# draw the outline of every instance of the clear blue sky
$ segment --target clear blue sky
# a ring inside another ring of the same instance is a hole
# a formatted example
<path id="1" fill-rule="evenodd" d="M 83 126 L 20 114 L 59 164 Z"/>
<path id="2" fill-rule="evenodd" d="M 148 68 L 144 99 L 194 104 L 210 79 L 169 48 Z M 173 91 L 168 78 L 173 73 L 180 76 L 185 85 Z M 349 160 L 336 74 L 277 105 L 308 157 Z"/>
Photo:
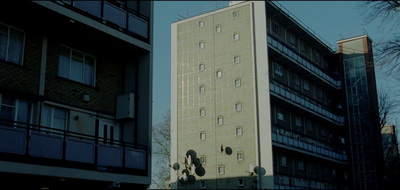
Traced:
<path id="1" fill-rule="evenodd" d="M 385 28 L 379 27 L 379 19 L 369 24 L 365 24 L 364 16 L 361 15 L 362 11 L 359 10 L 362 5 L 363 1 L 278 1 L 278 3 L 283 5 L 287 9 L 298 19 L 314 31 L 327 42 L 332 45 L 332 49 L 336 49 L 336 41 L 341 39 L 342 35 L 344 38 L 363 34 L 363 28 L 367 33 L 375 44 L 386 37 L 388 33 Z M 170 55 L 171 23 L 178 20 L 177 14 L 189 10 L 213 3 L 213 1 L 154 1 L 154 35 L 153 82 L 153 124 L 159 122 L 162 114 L 170 109 L 170 83 Z M 378 87 L 393 88 L 396 84 L 388 79 L 381 76 L 378 67 L 377 72 Z"/>

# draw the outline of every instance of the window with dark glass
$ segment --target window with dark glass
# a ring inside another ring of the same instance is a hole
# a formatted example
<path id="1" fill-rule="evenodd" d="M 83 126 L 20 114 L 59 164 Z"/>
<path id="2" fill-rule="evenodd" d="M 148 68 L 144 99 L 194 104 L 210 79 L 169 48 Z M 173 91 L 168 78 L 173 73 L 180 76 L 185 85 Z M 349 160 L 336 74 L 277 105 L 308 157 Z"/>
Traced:
<path id="1" fill-rule="evenodd" d="M 63 46 L 61 46 L 60 51 L 58 69 L 58 76 L 72 80 L 89 85 L 94 86 L 95 76 L 95 61 L 96 61 L 95 57 L 79 51 Z"/>
<path id="2" fill-rule="evenodd" d="M 25 39 L 25 33 L 22 31 L 13 27 L 0 23 L 0 60 L 3 60 L 21 65 L 23 64 L 24 43 Z"/>

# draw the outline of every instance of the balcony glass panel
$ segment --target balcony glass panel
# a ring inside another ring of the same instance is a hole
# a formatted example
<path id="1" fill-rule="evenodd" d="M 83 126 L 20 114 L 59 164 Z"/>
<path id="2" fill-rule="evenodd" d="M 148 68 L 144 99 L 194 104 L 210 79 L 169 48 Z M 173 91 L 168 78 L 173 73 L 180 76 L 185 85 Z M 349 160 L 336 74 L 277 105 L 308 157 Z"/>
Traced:
<path id="1" fill-rule="evenodd" d="M 147 38 L 148 36 L 148 22 L 132 14 L 129 14 L 128 23 L 128 30 L 143 37 Z"/>
<path id="2" fill-rule="evenodd" d="M 101 1 L 74 1 L 74 6 L 93 15 L 99 17 L 101 16 Z"/>
<path id="3" fill-rule="evenodd" d="M 126 28 L 126 21 L 127 15 L 126 17 L 127 12 L 124 10 L 108 2 L 104 2 L 104 12 L 103 19 L 104 19 L 113 23 L 116 24 L 122 28 Z"/>

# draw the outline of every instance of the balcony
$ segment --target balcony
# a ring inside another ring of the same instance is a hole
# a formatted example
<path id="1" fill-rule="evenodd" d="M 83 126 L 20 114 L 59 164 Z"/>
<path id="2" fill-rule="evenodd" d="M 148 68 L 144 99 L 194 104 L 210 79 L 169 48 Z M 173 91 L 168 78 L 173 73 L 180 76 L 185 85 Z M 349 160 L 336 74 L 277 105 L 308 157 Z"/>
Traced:
<path id="1" fill-rule="evenodd" d="M 130 2 L 112 1 L 101 0 L 95 1 L 72 1 L 62 0 L 60 1 L 54 1 L 57 3 L 63 5 L 63 6 L 92 18 L 109 26 L 112 27 L 146 42 L 149 42 L 150 20 L 147 11 L 150 12 L 150 7 L 145 7 L 141 9 L 139 5 L 138 6 L 139 1 L 128 1 Z M 146 14 L 142 13 L 146 12 Z"/>
<path id="2" fill-rule="evenodd" d="M 324 81 L 328 84 L 337 89 L 340 89 L 342 85 L 340 80 L 336 80 L 329 76 L 320 69 L 312 64 L 311 62 L 288 47 L 270 35 L 267 35 L 267 40 L 269 47 L 280 53 L 297 64 L 297 65 L 313 74 L 315 76 Z"/>
<path id="3" fill-rule="evenodd" d="M 330 145 L 326 143 L 321 142 L 315 139 L 310 138 L 285 129 L 278 129 L 275 125 L 272 128 L 272 140 L 275 145 L 282 145 L 285 147 L 293 148 L 299 150 L 305 151 L 311 155 L 317 155 L 324 158 L 334 161 L 342 163 L 346 162 L 348 159 L 347 155 L 344 151 Z"/>
<path id="4" fill-rule="evenodd" d="M 271 78 L 269 82 L 270 84 L 270 92 L 271 94 L 280 98 L 292 104 L 310 112 L 315 114 L 316 115 L 326 119 L 338 125 L 344 125 L 344 117 L 336 114 L 326 108 L 326 106 L 320 104 L 312 100 L 306 96 L 291 89 L 285 85 L 278 82 L 272 79 Z"/>
<path id="5" fill-rule="evenodd" d="M 5 120 L 0 120 L 0 150 L 1 160 L 7 159 L 13 162 L 31 162 L 45 165 L 102 171 L 138 175 L 147 175 L 146 169 L 147 161 L 147 147 L 143 146 L 136 146 L 130 143 L 109 139 L 102 138 L 97 135 L 93 136 L 79 133 L 23 123 Z"/>

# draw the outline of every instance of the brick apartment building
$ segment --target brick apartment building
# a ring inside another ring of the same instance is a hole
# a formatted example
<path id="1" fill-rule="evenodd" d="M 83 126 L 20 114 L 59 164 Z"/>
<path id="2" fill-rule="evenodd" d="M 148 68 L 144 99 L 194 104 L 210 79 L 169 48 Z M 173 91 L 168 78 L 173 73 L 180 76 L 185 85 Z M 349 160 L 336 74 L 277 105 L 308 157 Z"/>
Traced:
<path id="1" fill-rule="evenodd" d="M 79 189 L 85 187 L 92 189 L 130 188 L 143 189 L 150 185 L 151 157 L 152 58 L 152 45 L 153 1 L 102 1 L 1 1 L 0 6 L 0 180 L 9 187 L 21 189 L 38 189 L 42 188 L 57 189 Z"/>

